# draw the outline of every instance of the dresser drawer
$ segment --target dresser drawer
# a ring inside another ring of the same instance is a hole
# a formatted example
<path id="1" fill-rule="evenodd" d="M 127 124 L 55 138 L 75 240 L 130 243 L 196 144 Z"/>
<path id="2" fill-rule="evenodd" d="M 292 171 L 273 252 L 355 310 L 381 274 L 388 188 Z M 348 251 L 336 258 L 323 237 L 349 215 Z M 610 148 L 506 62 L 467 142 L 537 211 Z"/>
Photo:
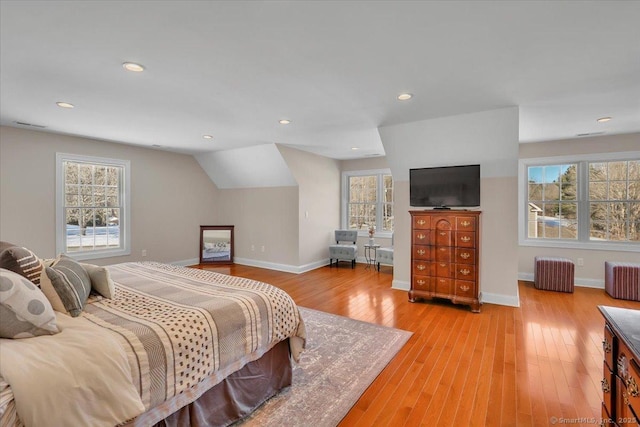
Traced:
<path id="1" fill-rule="evenodd" d="M 601 386 L 603 394 L 603 404 L 606 408 L 608 413 L 612 413 L 612 410 L 614 402 L 614 398 L 615 390 L 614 388 L 616 384 L 615 374 L 611 371 L 605 362 L 603 362 L 603 378 L 601 381 Z"/>
<path id="2" fill-rule="evenodd" d="M 632 409 L 637 417 L 637 423 L 640 424 L 640 367 L 637 360 L 632 357 L 629 362 L 628 374 L 626 379 L 627 395 L 629 401 L 629 405 Z"/>
<path id="3" fill-rule="evenodd" d="M 469 248 L 455 248 L 455 263 L 469 264 L 476 265 L 476 253 L 475 249 Z"/>
<path id="4" fill-rule="evenodd" d="M 603 347 L 604 359 L 608 365 L 610 370 L 614 371 L 615 367 L 614 362 L 614 351 L 618 351 L 614 347 L 615 343 L 614 336 L 609 326 L 605 324 L 604 331 L 604 339 L 602 343 Z"/>
<path id="5" fill-rule="evenodd" d="M 438 277 L 433 279 L 433 290 L 435 295 L 448 296 L 452 294 L 452 288 L 454 281 L 449 278 L 444 278 Z"/>
<path id="6" fill-rule="evenodd" d="M 421 291 L 430 292 L 432 287 L 433 277 L 418 275 L 414 274 L 412 285 L 412 289 Z"/>
<path id="7" fill-rule="evenodd" d="M 433 266 L 433 262 L 418 260 L 414 260 L 413 265 L 413 274 L 417 275 L 434 276 Z"/>
<path id="8" fill-rule="evenodd" d="M 431 234 L 431 230 L 415 230 L 413 233 L 413 242 L 411 242 L 415 245 L 427 245 L 431 244 L 431 240 L 430 238 Z"/>
<path id="9" fill-rule="evenodd" d="M 456 272 L 456 265 L 451 263 L 443 262 L 436 262 L 432 264 L 434 264 L 435 276 L 447 278 L 455 278 Z"/>
<path id="10" fill-rule="evenodd" d="M 429 216 L 413 216 L 413 229 L 430 229 L 431 227 L 431 217 Z"/>
<path id="11" fill-rule="evenodd" d="M 434 241 L 435 245 L 440 246 L 453 246 L 453 236 L 454 232 L 450 230 L 434 230 L 434 234 L 435 236 Z"/>
<path id="12" fill-rule="evenodd" d="M 459 247 L 470 248 L 475 248 L 475 239 L 476 235 L 475 232 L 465 232 L 467 231 L 462 232 L 458 231 L 460 232 L 456 232 L 455 245 Z"/>
<path id="13" fill-rule="evenodd" d="M 457 217 L 456 220 L 456 229 L 459 231 L 476 231 L 476 218 L 474 217 Z"/>
<path id="14" fill-rule="evenodd" d="M 476 277 L 476 268 L 474 265 L 470 265 L 464 264 L 460 265 L 456 264 L 455 267 L 455 278 L 463 280 L 475 281 Z"/>
<path id="15" fill-rule="evenodd" d="M 435 262 L 445 262 L 449 263 L 454 262 L 455 249 L 451 247 L 434 247 L 435 255 Z"/>
<path id="16" fill-rule="evenodd" d="M 455 280 L 455 289 L 454 291 L 455 295 L 460 297 L 475 298 L 475 282 L 462 280 Z"/>
<path id="17" fill-rule="evenodd" d="M 433 253 L 434 249 L 432 246 L 420 245 L 415 245 L 412 247 L 413 257 L 416 260 L 433 260 Z"/>

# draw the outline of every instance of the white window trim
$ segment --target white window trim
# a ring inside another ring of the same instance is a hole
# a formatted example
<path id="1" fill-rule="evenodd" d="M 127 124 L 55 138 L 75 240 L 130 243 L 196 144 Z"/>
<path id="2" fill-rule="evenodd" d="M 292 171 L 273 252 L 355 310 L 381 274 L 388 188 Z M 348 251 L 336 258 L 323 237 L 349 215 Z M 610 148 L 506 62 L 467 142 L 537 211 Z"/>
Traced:
<path id="1" fill-rule="evenodd" d="M 349 190 L 349 178 L 353 176 L 386 175 L 392 175 L 390 169 L 376 169 L 372 170 L 342 171 L 342 178 L 341 205 L 341 229 L 348 229 L 348 220 L 347 216 L 349 200 L 348 198 Z M 377 227 L 374 237 L 387 238 L 392 238 L 393 235 L 393 231 L 380 231 Z M 377 200 L 383 200 L 383 195 L 382 193 L 384 189 L 378 186 Z M 368 230 L 358 230 L 358 237 L 368 237 Z M 381 221 L 382 211 L 377 208 L 377 214 L 376 223 L 380 225 Z M 394 193 L 395 191 L 395 181 L 394 183 Z"/>
<path id="2" fill-rule="evenodd" d="M 543 247 L 596 250 L 636 252 L 640 252 L 640 244 L 629 242 L 596 242 L 561 240 L 531 239 L 527 237 L 527 212 L 526 208 L 528 190 L 527 167 L 554 164 L 563 164 L 587 161 L 593 162 L 602 161 L 628 160 L 640 158 L 640 151 L 630 151 L 628 152 L 590 154 L 537 158 L 525 158 L 519 160 L 518 179 L 518 234 L 520 246 Z M 588 192 L 586 179 L 579 179 L 578 184 L 578 194 L 582 195 Z M 580 230 L 588 229 L 588 216 L 580 215 L 578 225 Z M 588 209 L 588 201 L 580 196 L 578 206 L 579 210 Z"/>
<path id="3" fill-rule="evenodd" d="M 131 255 L 130 184 L 130 160 L 124 160 L 64 153 L 56 153 L 56 254 L 64 253 L 70 257 L 77 260 L 85 260 L 111 257 Z M 121 191 L 120 196 L 124 203 L 120 220 L 120 229 L 123 239 L 123 247 L 116 249 L 108 249 L 95 251 L 77 252 L 65 253 L 65 247 L 66 229 L 64 209 L 65 180 L 63 162 L 65 161 L 89 163 L 95 163 L 123 167 L 124 169 L 123 185 L 121 185 Z"/>

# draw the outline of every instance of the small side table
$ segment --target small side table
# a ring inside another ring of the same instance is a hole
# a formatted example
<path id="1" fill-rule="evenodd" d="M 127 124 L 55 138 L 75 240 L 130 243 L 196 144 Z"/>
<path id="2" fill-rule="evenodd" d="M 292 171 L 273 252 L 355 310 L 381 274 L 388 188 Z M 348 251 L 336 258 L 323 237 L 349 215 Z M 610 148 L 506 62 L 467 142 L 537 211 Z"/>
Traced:
<path id="1" fill-rule="evenodd" d="M 377 249 L 381 247 L 381 245 L 379 244 L 369 245 L 371 244 L 365 244 L 364 247 L 365 258 L 367 263 L 365 269 L 370 269 L 372 265 L 376 264 L 375 263 L 377 253 Z"/>

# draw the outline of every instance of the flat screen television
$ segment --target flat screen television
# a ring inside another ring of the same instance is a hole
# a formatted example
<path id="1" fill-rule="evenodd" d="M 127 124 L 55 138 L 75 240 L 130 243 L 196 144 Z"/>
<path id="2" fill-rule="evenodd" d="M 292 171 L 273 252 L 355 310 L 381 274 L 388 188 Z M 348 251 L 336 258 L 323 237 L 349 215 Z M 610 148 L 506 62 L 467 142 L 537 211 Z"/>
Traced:
<path id="1" fill-rule="evenodd" d="M 410 206 L 415 207 L 431 207 L 438 208 L 461 207 L 475 207 L 480 206 L 480 165 L 465 165 L 461 166 L 437 167 L 414 169 L 410 169 Z"/>

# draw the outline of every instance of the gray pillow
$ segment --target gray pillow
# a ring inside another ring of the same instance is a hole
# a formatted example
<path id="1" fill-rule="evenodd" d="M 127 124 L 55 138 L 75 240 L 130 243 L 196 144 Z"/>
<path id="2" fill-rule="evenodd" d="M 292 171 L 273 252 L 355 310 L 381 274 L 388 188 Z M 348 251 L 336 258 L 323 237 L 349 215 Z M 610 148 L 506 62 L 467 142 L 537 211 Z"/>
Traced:
<path id="1" fill-rule="evenodd" d="M 43 335 L 51 335 L 59 332 L 54 311 L 51 305 L 41 290 L 23 276 L 9 270 L 0 268 L 0 338 L 26 338 Z"/>
<path id="2" fill-rule="evenodd" d="M 91 283 L 90 276 L 80 264 L 71 258 L 61 254 L 53 265 L 44 268 L 41 275 L 40 285 L 42 290 L 50 302 L 54 310 L 68 314 L 73 317 L 79 316 L 83 310 L 91 290 Z"/>
<path id="3" fill-rule="evenodd" d="M 3 248 L 0 252 L 0 267 L 17 273 L 25 277 L 37 285 L 39 285 L 41 271 L 43 267 L 41 261 L 33 252 L 26 248 L 9 244 L 5 242 L 1 242 L 0 248 Z"/>

